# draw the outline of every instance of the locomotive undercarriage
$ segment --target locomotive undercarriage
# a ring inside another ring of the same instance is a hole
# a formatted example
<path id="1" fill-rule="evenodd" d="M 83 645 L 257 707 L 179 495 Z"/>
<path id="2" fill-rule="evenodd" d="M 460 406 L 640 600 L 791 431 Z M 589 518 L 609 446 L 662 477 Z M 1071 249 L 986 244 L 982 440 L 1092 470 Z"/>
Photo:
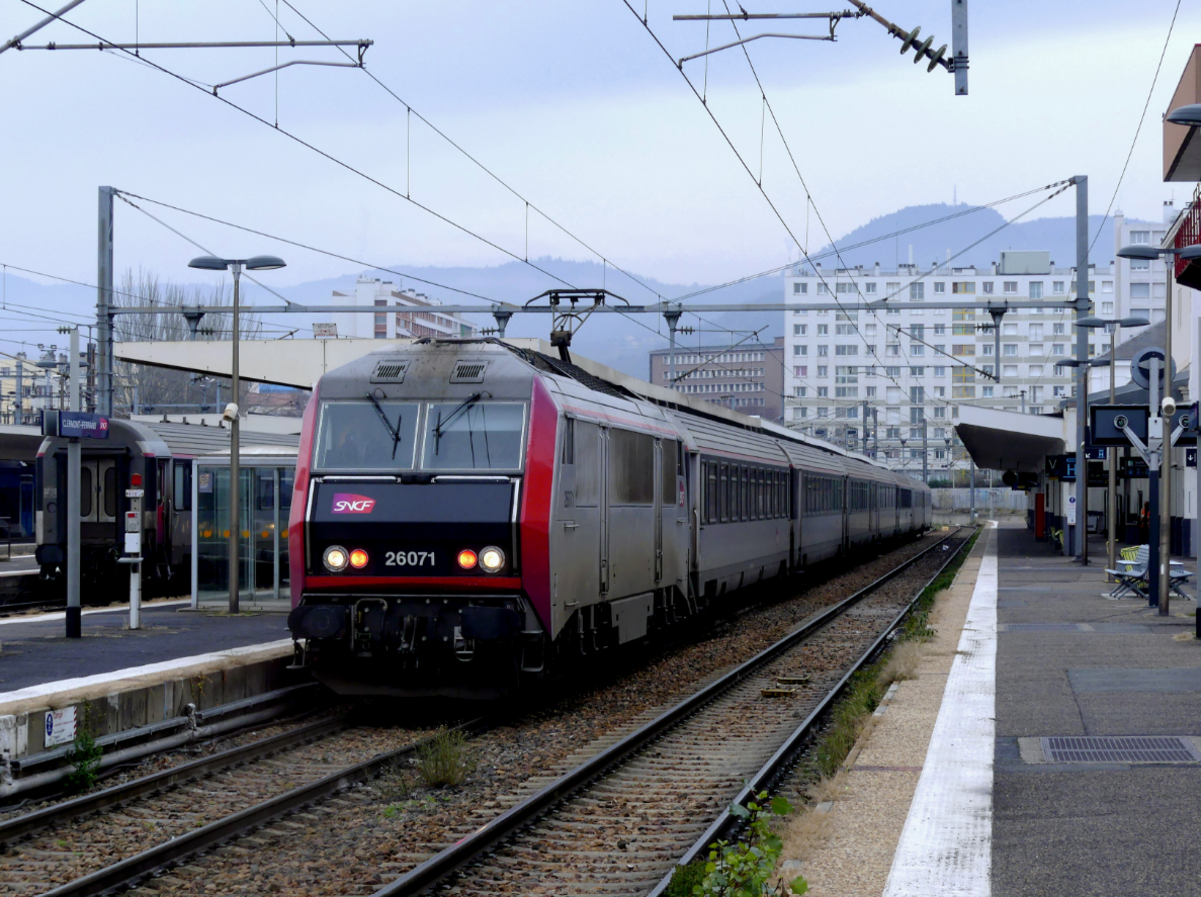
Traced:
<path id="1" fill-rule="evenodd" d="M 474 596 L 470 599 L 459 596 L 307 596 L 289 617 L 289 626 L 296 639 L 296 666 L 312 667 L 315 676 L 336 692 L 347 694 L 372 694 L 402 697 L 438 696 L 476 699 L 500 697 L 516 692 L 522 672 L 537 673 L 544 667 L 543 632 L 536 615 L 521 595 Z"/>

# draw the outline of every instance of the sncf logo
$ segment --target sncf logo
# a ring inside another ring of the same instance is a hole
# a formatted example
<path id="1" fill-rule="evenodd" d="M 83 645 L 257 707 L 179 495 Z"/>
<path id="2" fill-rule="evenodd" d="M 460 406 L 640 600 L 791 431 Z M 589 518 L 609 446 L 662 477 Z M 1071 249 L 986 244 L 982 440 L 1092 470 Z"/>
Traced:
<path id="1" fill-rule="evenodd" d="M 361 495 L 345 493 L 338 493 L 333 496 L 332 513 L 370 514 L 376 502 L 375 499 Z"/>

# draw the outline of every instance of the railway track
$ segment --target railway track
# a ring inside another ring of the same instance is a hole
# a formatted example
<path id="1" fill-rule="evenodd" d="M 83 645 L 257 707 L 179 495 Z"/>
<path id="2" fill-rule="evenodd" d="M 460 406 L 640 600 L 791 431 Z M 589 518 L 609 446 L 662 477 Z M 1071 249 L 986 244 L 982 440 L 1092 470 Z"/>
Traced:
<path id="1" fill-rule="evenodd" d="M 344 717 L 316 721 L 285 732 L 8 820 L 0 824 L 0 843 L 6 848 L 0 859 L 0 891 L 6 894 L 94 894 L 118 885 L 237 833 L 265 818 L 288 811 L 381 769 L 413 752 L 419 732 L 356 728 Z"/>
<path id="2" fill-rule="evenodd" d="M 812 617 L 799 633 L 790 636 L 643 726 L 646 715 L 597 739 L 582 738 L 576 750 L 542 767 L 543 777 L 521 780 L 501 777 L 455 819 L 438 820 L 440 810 L 454 817 L 454 803 L 424 809 L 418 824 L 397 829 L 387 855 L 363 881 L 338 883 L 314 893 L 370 893 L 387 880 L 382 894 L 414 893 L 445 884 L 487 852 L 486 865 L 473 867 L 468 890 L 525 892 L 532 878 L 561 879 L 563 857 L 580 870 L 569 890 L 587 892 L 589 875 L 607 891 L 646 893 L 773 752 L 796 728 L 797 714 L 812 716 L 834 693 L 867 640 L 878 646 L 910 598 L 881 600 L 878 591 L 961 534 L 953 533 L 840 603 Z M 250 884 L 236 865 L 260 868 L 318 866 L 305 883 L 329 872 L 330 864 L 295 855 L 298 834 L 340 860 L 349 849 L 357 859 L 369 852 L 336 841 L 348 815 L 371 824 L 380 816 L 379 794 L 358 785 L 405 762 L 416 751 L 418 732 L 385 734 L 362 745 L 357 761 L 340 749 L 322 755 L 322 746 L 346 730 L 318 731 L 316 723 L 307 748 L 291 747 L 305 736 L 279 737 L 278 750 L 258 748 L 263 756 L 279 753 L 274 770 L 261 758 L 208 758 L 135 784 L 138 791 L 86 797 L 36 819 L 15 819 L 0 828 L 0 841 L 10 847 L 0 861 L 0 889 L 8 893 L 95 894 L 121 890 L 177 866 L 161 885 L 209 893 L 232 893 Z M 529 763 L 530 729 L 557 724 L 545 721 L 486 730 L 474 743 L 508 767 Z M 829 632 L 822 651 L 846 655 L 846 662 L 808 664 L 805 646 L 817 632 Z M 788 684 L 789 676 L 808 666 L 818 670 L 808 682 Z M 782 698 L 763 698 L 763 685 L 779 685 L 792 691 Z M 464 728 L 479 732 L 490 725 L 478 719 Z M 281 890 L 302 886 L 294 876 Z M 237 763 L 249 773 L 238 780 Z"/>
<path id="3" fill-rule="evenodd" d="M 474 894 L 572 893 L 581 894 L 644 893 L 663 889 L 680 854 L 695 854 L 729 825 L 726 808 L 732 800 L 743 802 L 780 772 L 852 676 L 876 654 L 930 581 L 956 556 L 954 551 L 904 599 L 871 602 L 883 586 L 948 542 L 966 543 L 958 530 L 875 582 L 815 617 L 794 632 L 452 846 L 375 892 L 377 897 L 403 897 L 425 893 Z M 834 682 L 803 677 L 805 651 L 815 639 L 831 637 L 846 643 L 870 643 Z M 879 624 L 867 639 L 860 638 L 874 619 Z M 789 682 L 805 686 L 792 691 Z"/>

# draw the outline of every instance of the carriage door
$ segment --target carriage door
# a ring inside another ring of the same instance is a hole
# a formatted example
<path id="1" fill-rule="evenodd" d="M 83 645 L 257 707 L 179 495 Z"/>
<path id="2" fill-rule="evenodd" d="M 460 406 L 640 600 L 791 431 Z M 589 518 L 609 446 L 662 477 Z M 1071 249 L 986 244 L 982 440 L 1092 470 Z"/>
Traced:
<path id="1" fill-rule="evenodd" d="M 662 440 L 656 439 L 654 443 L 654 460 L 655 480 L 654 484 L 655 506 L 653 527 L 654 535 L 654 580 L 657 586 L 663 578 L 663 514 L 670 510 L 674 510 L 673 506 L 666 501 L 668 494 L 674 500 L 674 484 L 669 493 L 665 495 L 666 484 L 669 476 L 674 480 L 675 469 L 674 442 L 670 472 L 665 466 L 667 462 L 664 451 L 664 444 Z"/>
<path id="2" fill-rule="evenodd" d="M 84 523 L 111 523 L 115 521 L 117 512 L 117 478 L 116 465 L 113 459 L 83 460 L 81 464 L 80 503 L 80 520 Z"/>
<path id="3" fill-rule="evenodd" d="M 599 496 L 600 508 L 599 521 L 600 525 L 599 554 L 600 590 L 603 595 L 609 591 L 609 525 L 610 521 L 609 492 L 609 428 L 599 427 Z"/>

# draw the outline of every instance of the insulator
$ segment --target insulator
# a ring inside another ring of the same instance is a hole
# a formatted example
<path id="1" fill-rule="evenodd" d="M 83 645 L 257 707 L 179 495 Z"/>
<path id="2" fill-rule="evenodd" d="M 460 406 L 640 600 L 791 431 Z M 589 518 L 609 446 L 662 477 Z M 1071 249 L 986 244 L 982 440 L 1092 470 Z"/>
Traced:
<path id="1" fill-rule="evenodd" d="M 920 32 L 920 26 L 916 26 L 909 34 L 904 36 L 902 40 L 900 54 L 904 55 L 911 47 L 915 45 L 917 37 Z"/>
<path id="2" fill-rule="evenodd" d="M 923 59 L 933 41 L 933 37 L 930 36 L 921 44 L 917 46 L 914 62 L 916 64 Z"/>
<path id="3" fill-rule="evenodd" d="M 947 45 L 943 44 L 931 57 L 931 61 L 928 67 L 927 71 L 931 73 L 938 64 L 943 60 Z"/>

